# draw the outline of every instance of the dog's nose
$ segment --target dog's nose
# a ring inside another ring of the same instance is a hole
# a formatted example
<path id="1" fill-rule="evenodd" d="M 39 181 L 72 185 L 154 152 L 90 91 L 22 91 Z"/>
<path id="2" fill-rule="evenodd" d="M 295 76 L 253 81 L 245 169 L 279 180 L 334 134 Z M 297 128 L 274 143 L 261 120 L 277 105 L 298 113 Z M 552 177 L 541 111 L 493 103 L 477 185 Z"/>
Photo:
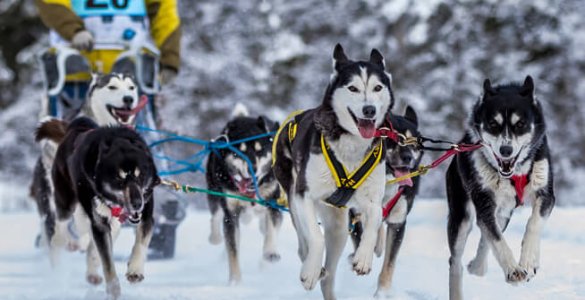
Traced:
<path id="1" fill-rule="evenodd" d="M 131 96 L 124 96 L 123 99 L 124 104 L 128 105 L 126 106 L 131 106 L 133 104 L 134 98 Z"/>
<path id="2" fill-rule="evenodd" d="M 408 164 L 413 160 L 413 155 L 409 152 L 402 152 L 401 154 L 400 152 L 400 157 L 403 162 L 403 163 Z"/>
<path id="3" fill-rule="evenodd" d="M 372 118 L 375 117 L 376 111 L 376 110 L 375 106 L 371 105 L 366 105 L 368 106 L 364 106 L 362 112 L 363 110 L 363 113 L 364 117 L 368 118 Z"/>
<path id="4" fill-rule="evenodd" d="M 508 145 L 502 145 L 499 150 L 501 155 L 504 157 L 510 157 L 513 151 L 513 147 Z"/>

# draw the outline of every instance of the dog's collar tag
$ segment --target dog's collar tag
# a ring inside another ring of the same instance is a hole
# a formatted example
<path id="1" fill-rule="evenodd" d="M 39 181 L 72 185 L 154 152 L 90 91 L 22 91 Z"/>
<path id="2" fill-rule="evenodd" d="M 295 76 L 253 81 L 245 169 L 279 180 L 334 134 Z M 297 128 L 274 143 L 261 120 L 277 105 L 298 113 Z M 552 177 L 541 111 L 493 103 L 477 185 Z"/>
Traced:
<path id="1" fill-rule="evenodd" d="M 337 190 L 325 200 L 326 203 L 342 209 L 352 197 L 355 191 L 373 171 L 379 163 L 383 155 L 384 149 L 382 140 L 366 155 L 360 166 L 349 175 L 346 169 L 336 157 L 325 140 L 324 136 L 321 134 L 321 147 L 323 155 L 337 186 Z"/>
<path id="2" fill-rule="evenodd" d="M 517 202 L 516 205 L 517 207 L 523 205 L 524 205 L 524 198 L 523 200 L 524 192 L 525 188 L 528 183 L 528 178 L 527 174 L 523 174 L 521 175 L 514 175 L 510 178 L 513 185 L 514 185 L 516 192 L 516 198 Z"/>

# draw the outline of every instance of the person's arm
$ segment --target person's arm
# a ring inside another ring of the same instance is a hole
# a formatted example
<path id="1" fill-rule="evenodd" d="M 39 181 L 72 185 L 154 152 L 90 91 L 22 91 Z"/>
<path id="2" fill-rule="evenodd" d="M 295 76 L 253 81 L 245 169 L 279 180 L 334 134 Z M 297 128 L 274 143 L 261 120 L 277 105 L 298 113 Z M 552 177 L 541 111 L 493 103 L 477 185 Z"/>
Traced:
<path id="1" fill-rule="evenodd" d="M 39 14 L 42 21 L 46 26 L 54 30 L 64 39 L 68 41 L 72 40 L 76 33 L 85 30 L 85 27 L 82 19 L 75 14 L 71 9 L 71 4 L 70 0 L 35 0 L 35 4 L 38 9 Z"/>
<path id="2" fill-rule="evenodd" d="M 180 41 L 181 37 L 180 20 L 178 13 L 176 0 L 145 0 L 150 24 L 150 31 L 156 45 L 161 50 L 161 55 L 160 62 L 163 69 L 170 69 L 176 73 L 179 69 L 180 61 Z"/>

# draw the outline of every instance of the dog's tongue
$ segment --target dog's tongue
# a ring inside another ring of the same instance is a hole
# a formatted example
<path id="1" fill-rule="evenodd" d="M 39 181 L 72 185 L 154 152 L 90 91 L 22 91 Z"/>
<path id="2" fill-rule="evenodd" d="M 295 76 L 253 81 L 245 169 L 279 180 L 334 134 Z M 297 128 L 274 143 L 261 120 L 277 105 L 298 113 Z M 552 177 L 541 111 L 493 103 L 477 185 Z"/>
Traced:
<path id="1" fill-rule="evenodd" d="M 413 185 L 412 179 L 410 178 L 406 178 L 408 179 L 401 180 L 399 183 L 400 186 L 407 186 L 412 187 Z M 409 172 L 405 170 L 395 170 L 394 173 L 395 178 L 398 178 L 407 175 Z"/>
<path id="2" fill-rule="evenodd" d="M 249 198 L 253 198 L 255 197 L 255 193 L 252 189 L 251 191 L 250 188 L 252 181 L 249 179 L 242 179 L 244 180 L 237 181 L 236 184 L 239 193 Z"/>
<path id="3" fill-rule="evenodd" d="M 358 121 L 358 129 L 362 137 L 368 139 L 374 137 L 376 128 L 375 127 L 375 122 L 374 120 L 360 119 Z"/>

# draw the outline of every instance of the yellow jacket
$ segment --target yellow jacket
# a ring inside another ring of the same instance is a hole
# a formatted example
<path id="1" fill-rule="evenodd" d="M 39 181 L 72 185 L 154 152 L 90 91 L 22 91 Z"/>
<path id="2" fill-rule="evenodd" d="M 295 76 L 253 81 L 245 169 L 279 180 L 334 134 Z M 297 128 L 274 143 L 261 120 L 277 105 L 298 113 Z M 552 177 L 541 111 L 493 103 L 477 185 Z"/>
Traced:
<path id="1" fill-rule="evenodd" d="M 178 71 L 180 63 L 180 40 L 181 36 L 180 21 L 178 14 L 176 0 L 144 0 L 150 25 L 150 33 L 156 45 L 161 50 L 161 65 Z M 75 34 L 80 31 L 85 29 L 84 22 L 71 8 L 71 2 L 77 0 L 35 0 L 41 18 L 44 24 L 55 31 L 63 38 L 70 41 Z"/>

